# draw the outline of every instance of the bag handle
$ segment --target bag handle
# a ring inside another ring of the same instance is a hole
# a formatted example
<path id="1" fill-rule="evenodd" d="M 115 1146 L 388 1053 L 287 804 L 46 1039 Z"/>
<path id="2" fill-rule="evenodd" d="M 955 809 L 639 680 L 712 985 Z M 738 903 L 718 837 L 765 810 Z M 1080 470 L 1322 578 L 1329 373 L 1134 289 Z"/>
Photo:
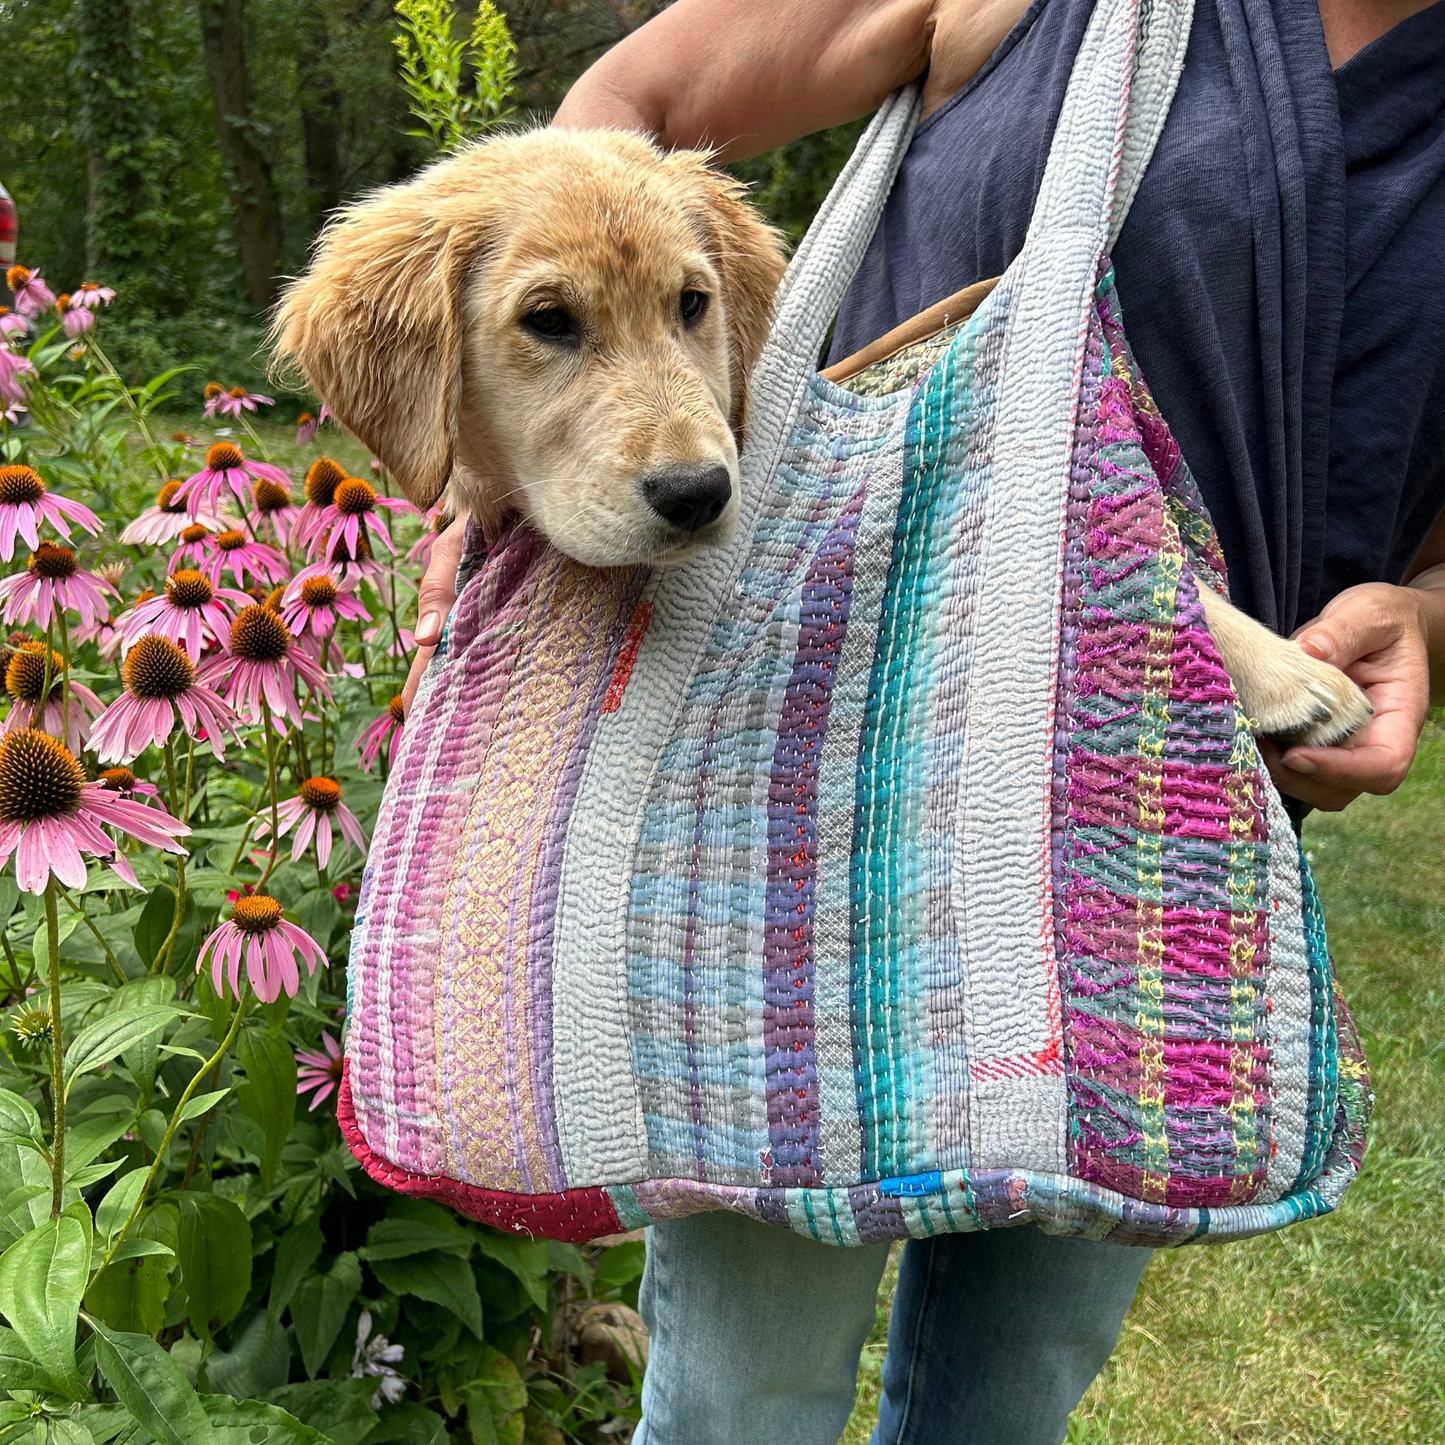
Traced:
<path id="1" fill-rule="evenodd" d="M 1093 217 L 1109 216 L 1107 243 L 1112 247 L 1123 225 L 1172 104 L 1187 47 L 1195 0 L 1100 0 L 1074 66 L 1031 227 L 1080 221 L 1093 207 Z M 772 338 L 777 346 L 813 370 L 828 328 L 872 238 L 894 180 L 917 125 L 922 90 L 915 83 L 892 94 L 880 107 L 829 193 L 794 256 L 778 292 Z M 1069 151 L 1075 164 L 1069 167 L 1076 182 L 1081 143 L 1098 134 L 1097 126 L 1085 123 L 1103 116 L 1115 120 L 1115 135 L 1093 159 L 1102 166 L 1089 198 L 1059 193 L 1064 153 Z"/>

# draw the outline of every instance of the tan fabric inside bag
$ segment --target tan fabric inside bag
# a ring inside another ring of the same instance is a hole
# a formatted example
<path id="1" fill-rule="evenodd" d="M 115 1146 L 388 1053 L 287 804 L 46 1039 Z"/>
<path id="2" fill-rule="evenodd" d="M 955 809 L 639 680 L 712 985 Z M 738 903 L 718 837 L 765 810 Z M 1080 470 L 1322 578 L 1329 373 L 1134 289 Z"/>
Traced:
<path id="1" fill-rule="evenodd" d="M 866 347 L 821 372 L 823 378 L 865 395 L 883 395 L 911 384 L 928 369 L 998 283 L 997 276 L 973 284 L 909 319 Z"/>

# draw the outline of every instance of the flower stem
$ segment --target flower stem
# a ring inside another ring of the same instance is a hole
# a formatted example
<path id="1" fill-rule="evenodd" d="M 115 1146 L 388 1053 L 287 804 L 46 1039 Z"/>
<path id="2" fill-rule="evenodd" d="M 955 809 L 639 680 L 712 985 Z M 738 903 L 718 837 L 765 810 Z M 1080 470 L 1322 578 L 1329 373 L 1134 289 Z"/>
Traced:
<path id="1" fill-rule="evenodd" d="M 237 414 L 237 418 L 254 444 L 262 459 L 268 463 L 272 460 L 264 443 L 246 415 L 243 408 Z"/>
<path id="2" fill-rule="evenodd" d="M 107 942 L 86 910 L 83 894 L 78 902 L 62 887 L 58 890 L 69 906 L 77 913 L 101 946 L 108 961 L 114 969 L 120 984 L 124 986 L 128 979 Z"/>
<path id="3" fill-rule="evenodd" d="M 184 915 L 186 903 L 185 854 L 177 854 L 176 859 L 176 902 L 170 929 L 148 972 L 148 977 L 166 971 Z M 163 749 L 166 766 L 169 796 L 173 816 L 179 817 L 172 740 L 168 737 Z M 188 758 L 186 792 L 186 803 L 188 807 L 191 781 L 191 769 L 194 752 L 194 740 L 192 737 Z"/>
<path id="4" fill-rule="evenodd" d="M 165 1159 L 168 1148 L 181 1121 L 182 1114 L 203 1078 L 223 1059 L 237 1036 L 250 999 L 249 985 L 243 983 L 241 995 L 228 1032 L 211 1059 L 201 1065 L 178 1100 L 165 1133 L 159 1145 L 141 1190 L 123 1227 L 113 1242 L 92 1282 L 109 1266 L 143 1207 L 150 1188 Z"/>
<path id="5" fill-rule="evenodd" d="M 59 958 L 58 919 L 56 900 L 57 883 L 52 873 L 47 880 L 44 898 L 49 966 L 53 1115 L 52 1172 L 52 1217 L 58 1217 L 62 1210 L 64 1179 L 65 1094 Z"/>
<path id="6" fill-rule="evenodd" d="M 64 616 L 64 611 L 57 602 L 55 613 L 60 630 L 63 665 L 61 682 L 62 692 L 62 738 L 69 747 L 69 731 L 68 724 L 70 705 L 70 685 L 69 681 L 70 659 L 68 640 L 68 631 Z"/>
<path id="7" fill-rule="evenodd" d="M 279 857 L 279 833 L 278 796 L 275 759 L 275 742 L 273 734 L 272 718 L 267 701 L 263 695 L 260 699 L 266 743 L 271 820 L 271 853 L 266 868 L 256 886 L 258 893 L 275 868 Z"/>
<path id="8" fill-rule="evenodd" d="M 103 369 L 116 382 L 121 400 L 129 411 L 145 441 L 153 464 L 164 482 L 168 477 L 168 468 L 143 414 L 135 403 L 131 390 L 101 348 L 93 329 L 87 335 L 90 350 Z"/>

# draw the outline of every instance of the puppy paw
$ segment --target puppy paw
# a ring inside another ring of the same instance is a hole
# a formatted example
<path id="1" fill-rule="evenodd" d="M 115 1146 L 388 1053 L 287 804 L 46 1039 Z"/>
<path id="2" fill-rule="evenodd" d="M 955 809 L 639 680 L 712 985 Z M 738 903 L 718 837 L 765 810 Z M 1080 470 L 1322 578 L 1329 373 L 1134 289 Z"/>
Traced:
<path id="1" fill-rule="evenodd" d="M 1280 640 L 1267 659 L 1256 657 L 1247 684 L 1235 679 L 1241 707 L 1257 733 L 1277 738 L 1291 746 L 1331 746 L 1342 742 L 1365 725 L 1374 712 L 1364 692 L 1341 670 L 1308 654 L 1294 642 Z"/>

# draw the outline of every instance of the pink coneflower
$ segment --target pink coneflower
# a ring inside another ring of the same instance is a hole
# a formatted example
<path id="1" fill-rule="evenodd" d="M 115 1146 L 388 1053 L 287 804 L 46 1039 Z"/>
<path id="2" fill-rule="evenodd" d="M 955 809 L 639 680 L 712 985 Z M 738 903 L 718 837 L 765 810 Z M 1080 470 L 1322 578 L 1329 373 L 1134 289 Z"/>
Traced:
<path id="1" fill-rule="evenodd" d="M 240 529 L 230 529 L 206 538 L 203 544 L 209 557 L 205 569 L 214 587 L 219 586 L 222 572 L 229 566 L 238 586 L 244 587 L 247 573 L 263 582 L 274 584 L 284 581 L 289 570 L 285 557 L 269 545 L 253 541 Z"/>
<path id="2" fill-rule="evenodd" d="M 155 784 L 137 778 L 129 767 L 119 766 L 100 770 L 97 779 L 108 791 L 117 793 L 124 798 L 141 798 L 149 805 L 161 808 L 159 791 Z"/>
<path id="3" fill-rule="evenodd" d="M 300 514 L 293 502 L 289 488 L 266 480 L 256 482 L 254 489 L 255 510 L 248 514 L 248 519 L 255 534 L 259 537 L 271 533 L 278 547 L 284 548 L 288 545 L 292 529 Z"/>
<path id="4" fill-rule="evenodd" d="M 221 492 L 227 487 L 243 509 L 253 501 L 252 483 L 262 478 L 289 489 L 289 480 L 284 472 L 272 464 L 247 460 L 234 442 L 214 442 L 207 450 L 204 468 L 184 481 L 180 494 L 187 504 L 191 517 L 195 519 L 204 503 L 209 510 L 216 511 Z"/>
<path id="5" fill-rule="evenodd" d="M 314 564 L 296 575 L 287 587 L 281 599 L 281 615 L 294 636 L 306 634 L 320 638 L 329 637 L 340 619 L 370 621 L 370 615 L 356 593 L 358 580 L 355 575 L 337 580 L 323 564 Z"/>
<path id="6" fill-rule="evenodd" d="M 36 471 L 25 465 L 2 465 L 0 469 L 0 558 L 8 562 L 13 558 L 17 533 L 33 549 L 39 545 L 38 527 L 42 522 L 50 525 L 68 540 L 72 521 L 91 533 L 98 533 L 103 525 L 96 515 L 81 504 L 48 492 L 44 481 Z"/>
<path id="7" fill-rule="evenodd" d="M 210 409 L 212 404 L 208 402 L 207 415 L 226 415 L 239 417 L 243 410 L 255 412 L 258 404 L 274 405 L 274 399 L 260 394 L 248 393 L 244 387 L 233 387 L 221 395 L 213 398 L 214 410 Z"/>
<path id="8" fill-rule="evenodd" d="M 38 317 L 55 305 L 56 297 L 38 272 L 33 272 L 21 265 L 14 265 L 6 272 L 6 283 L 15 296 L 15 310 L 23 316 L 30 318 Z"/>
<path id="9" fill-rule="evenodd" d="M 303 488 L 305 501 L 291 535 L 292 544 L 303 547 L 308 546 L 316 535 L 323 513 L 332 506 L 336 486 L 347 479 L 347 473 L 333 458 L 321 456 L 313 461 L 306 472 Z"/>
<path id="10" fill-rule="evenodd" d="M 103 305 L 109 305 L 115 297 L 115 291 L 111 288 L 87 282 L 82 284 L 70 297 L 72 306 L 94 310 Z"/>
<path id="11" fill-rule="evenodd" d="M 95 320 L 94 313 L 88 308 L 73 304 L 70 293 L 64 293 L 56 299 L 55 308 L 60 317 L 65 334 L 73 338 L 92 328 Z"/>
<path id="12" fill-rule="evenodd" d="M 59 653 L 50 652 L 51 687 L 42 707 L 42 696 L 45 692 L 46 647 L 44 642 L 24 642 L 10 657 L 5 669 L 4 686 L 13 703 L 0 731 L 8 732 L 33 726 L 53 736 L 60 736 L 66 720 L 62 686 L 65 672 L 63 659 Z M 71 682 L 69 716 L 64 741 L 73 752 L 78 752 L 92 735 L 91 720 L 103 713 L 106 707 L 93 691 L 79 683 Z"/>
<path id="13" fill-rule="evenodd" d="M 102 594 L 116 595 L 114 588 L 93 574 L 82 569 L 71 549 L 42 540 L 28 559 L 26 571 L 0 579 L 0 596 L 5 602 L 4 618 L 9 625 L 34 623 L 47 626 L 56 605 L 77 612 L 83 625 L 90 626 L 97 618 L 107 616 L 108 609 Z"/>
<path id="14" fill-rule="evenodd" d="M 298 416 L 295 443 L 298 447 L 308 445 L 315 439 L 319 424 L 318 418 L 310 412 L 303 412 Z"/>
<path id="15" fill-rule="evenodd" d="M 199 570 L 205 566 L 208 556 L 207 539 L 211 534 L 210 530 L 200 522 L 187 525 L 178 535 L 179 545 L 169 560 L 167 570 L 172 574 L 187 567 Z M 216 519 L 223 530 L 228 524 L 226 519 Z"/>
<path id="16" fill-rule="evenodd" d="M 439 502 L 423 515 L 424 529 L 421 535 L 409 548 L 405 556 L 406 561 L 419 566 L 424 570 L 429 564 L 432 551 L 437 537 L 452 519 L 444 515 Z"/>
<path id="17" fill-rule="evenodd" d="M 25 389 L 20 383 L 19 378 L 35 374 L 35 367 L 29 359 L 12 351 L 6 346 L 0 344 L 0 415 L 14 425 L 20 413 L 27 408 L 27 395 Z"/>
<path id="18" fill-rule="evenodd" d="M 128 763 L 151 746 L 162 747 L 174 729 L 177 713 L 187 734 L 194 737 L 203 736 L 217 760 L 223 759 L 223 739 L 226 732 L 236 733 L 236 717 L 216 693 L 198 682 L 195 663 L 178 644 L 153 633 L 140 638 L 126 655 L 122 673 L 125 690 L 95 725 L 90 742 L 101 762 Z"/>
<path id="19" fill-rule="evenodd" d="M 121 533 L 121 542 L 132 545 L 158 545 L 179 537 L 193 525 L 201 526 L 202 537 L 207 529 L 221 529 L 224 524 L 220 518 L 208 513 L 199 513 L 193 524 L 184 499 L 180 495 L 183 484 L 180 480 L 169 480 L 160 488 L 155 504 L 141 512 Z"/>
<path id="20" fill-rule="evenodd" d="M 371 484 L 359 478 L 349 477 L 335 486 L 332 504 L 318 516 L 310 542 L 312 556 L 324 549 L 332 552 L 343 546 L 348 557 L 357 557 L 358 538 L 368 533 L 394 555 L 396 551 L 388 529 L 377 507 L 397 511 L 414 511 L 409 501 L 380 496 Z"/>
<path id="21" fill-rule="evenodd" d="M 83 887 L 88 873 L 82 853 L 89 853 L 108 863 L 131 887 L 139 886 L 128 860 L 102 828 L 113 827 L 147 844 L 182 856 L 186 851 L 176 840 L 190 832 L 187 826 L 160 809 L 124 799 L 98 782 L 88 783 L 72 752 L 60 741 L 31 729 L 9 733 L 0 743 L 0 869 L 15 853 L 17 883 L 22 890 L 42 894 L 51 874 L 69 888 Z"/>
<path id="22" fill-rule="evenodd" d="M 163 594 L 135 604 L 124 624 L 121 647 L 127 651 L 146 635 L 152 633 L 183 646 L 191 661 L 198 664 L 208 644 L 214 642 L 224 649 L 229 648 L 232 616 L 228 603 L 240 608 L 249 607 L 250 600 L 246 594 L 230 589 L 216 589 L 204 575 L 192 569 L 181 569 L 167 578 Z"/>
<path id="23" fill-rule="evenodd" d="M 247 723 L 263 721 L 261 706 L 263 696 L 277 722 L 288 716 L 299 728 L 303 722 L 302 709 L 296 697 L 296 684 L 299 680 L 328 700 L 332 699 L 324 675 L 316 663 L 293 639 L 279 614 L 258 603 L 242 609 L 231 623 L 230 654 L 212 660 L 202 676 L 205 683 L 226 683 L 222 696 Z"/>
<path id="24" fill-rule="evenodd" d="M 24 335 L 28 333 L 29 325 L 27 318 L 12 311 L 7 307 L 0 307 L 0 339 L 7 338 L 13 335 Z"/>
<path id="25" fill-rule="evenodd" d="M 363 730 L 354 745 L 360 753 L 362 770 L 369 773 L 384 741 L 391 735 L 391 740 L 388 752 L 388 766 L 392 765 L 404 722 L 404 705 L 402 696 L 398 694 L 392 698 L 386 710 Z"/>
<path id="26" fill-rule="evenodd" d="M 310 973 L 326 961 L 324 952 L 308 934 L 283 918 L 281 905 L 273 898 L 257 895 L 236 900 L 229 918 L 203 942 L 196 964 L 199 973 L 210 956 L 212 982 L 218 994 L 224 996 L 227 980 L 233 996 L 240 996 L 239 970 L 244 956 L 248 979 L 261 1003 L 274 1002 L 283 991 L 293 998 L 300 987 L 296 956 L 300 953 Z"/>
<path id="27" fill-rule="evenodd" d="M 354 814 L 343 804 L 341 787 L 331 777 L 311 777 L 301 784 L 298 794 L 279 804 L 277 818 L 279 835 L 284 836 L 299 821 L 290 858 L 295 862 L 304 854 L 314 835 L 318 867 L 327 868 L 331 856 L 333 839 L 331 822 L 334 816 L 342 838 L 342 852 L 352 843 L 364 854 L 367 846 L 364 832 Z M 256 833 L 258 839 L 270 835 L 269 817 L 263 816 Z"/>
<path id="28" fill-rule="evenodd" d="M 295 1050 L 295 1058 L 298 1066 L 296 1091 L 299 1097 L 314 1089 L 315 1093 L 308 1107 L 308 1111 L 313 1111 L 340 1086 L 343 1060 L 339 1044 L 328 1032 L 323 1032 L 321 1041 L 324 1051 Z"/>

